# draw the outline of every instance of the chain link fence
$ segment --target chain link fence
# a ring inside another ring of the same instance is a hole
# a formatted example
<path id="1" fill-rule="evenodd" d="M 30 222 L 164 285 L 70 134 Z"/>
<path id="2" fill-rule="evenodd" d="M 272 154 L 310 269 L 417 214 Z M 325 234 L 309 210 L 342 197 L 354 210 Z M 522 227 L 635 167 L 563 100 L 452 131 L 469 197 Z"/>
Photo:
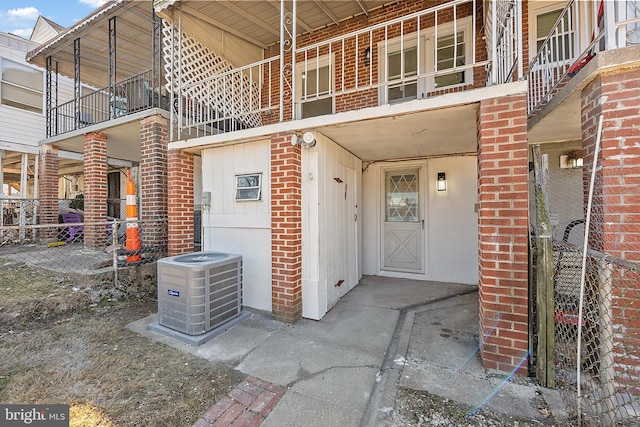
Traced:
<path id="1" fill-rule="evenodd" d="M 557 388 L 577 425 L 587 426 L 640 425 L 640 264 L 626 259 L 637 259 L 638 244 L 638 224 L 624 216 L 625 209 L 618 207 L 625 192 L 621 187 L 615 196 L 607 187 L 610 177 L 625 177 L 625 170 L 613 170 L 608 163 L 606 175 L 598 165 L 593 176 L 593 194 L 590 198 L 593 163 L 581 165 L 580 142 L 576 144 L 551 144 L 540 146 L 541 161 L 534 161 L 531 179 L 531 191 L 532 315 L 534 334 L 532 347 L 536 372 L 543 385 Z M 548 295 L 552 303 L 545 307 L 545 283 L 549 283 Z"/>
<path id="2" fill-rule="evenodd" d="M 156 297 L 156 260 L 167 255 L 167 219 L 132 221 L 114 219 L 103 222 L 84 222 L 81 215 L 72 209 L 61 210 L 59 224 L 37 224 L 37 217 L 30 218 L 33 212 L 37 213 L 37 200 L 12 201 L 3 205 L 5 221 L 0 226 L 0 267 L 5 264 L 15 268 L 16 263 L 56 277 L 69 277 L 91 291 L 94 301 L 105 297 L 120 299 L 143 297 Z M 127 227 L 133 228 L 137 225 L 139 244 L 127 245 Z M 137 249 L 127 250 L 127 246 Z"/>

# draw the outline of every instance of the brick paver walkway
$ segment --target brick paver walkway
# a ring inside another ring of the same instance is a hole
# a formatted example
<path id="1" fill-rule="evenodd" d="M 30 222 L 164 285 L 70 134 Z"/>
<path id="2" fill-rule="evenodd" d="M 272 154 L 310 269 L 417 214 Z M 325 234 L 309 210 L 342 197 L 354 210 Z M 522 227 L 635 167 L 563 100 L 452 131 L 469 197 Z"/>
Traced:
<path id="1" fill-rule="evenodd" d="M 205 412 L 192 427 L 258 427 L 285 393 L 280 387 L 249 376 Z"/>

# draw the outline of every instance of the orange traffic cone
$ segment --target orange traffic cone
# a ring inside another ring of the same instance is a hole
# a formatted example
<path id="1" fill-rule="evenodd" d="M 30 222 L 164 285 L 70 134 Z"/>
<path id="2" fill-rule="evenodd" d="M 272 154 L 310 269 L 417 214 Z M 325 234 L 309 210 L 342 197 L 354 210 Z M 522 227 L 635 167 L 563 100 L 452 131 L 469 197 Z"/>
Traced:
<path id="1" fill-rule="evenodd" d="M 126 196 L 126 251 L 139 251 L 141 246 L 138 229 L 138 219 L 135 192 L 135 186 L 130 177 L 130 170 L 127 171 Z M 127 256 L 127 262 L 132 263 L 141 262 L 141 254 L 131 254 Z"/>

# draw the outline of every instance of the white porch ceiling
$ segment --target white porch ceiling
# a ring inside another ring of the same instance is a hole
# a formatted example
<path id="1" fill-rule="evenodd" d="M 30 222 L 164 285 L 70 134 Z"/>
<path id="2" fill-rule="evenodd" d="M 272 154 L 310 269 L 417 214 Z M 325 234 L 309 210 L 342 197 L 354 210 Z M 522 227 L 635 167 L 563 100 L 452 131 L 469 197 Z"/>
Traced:
<path id="1" fill-rule="evenodd" d="M 280 36 L 280 1 L 212 0 L 203 1 L 199 0 L 111 0 L 65 31 L 27 54 L 28 61 L 45 68 L 46 57 L 50 55 L 58 64 L 58 73 L 70 78 L 74 77 L 74 39 L 80 39 L 81 81 L 98 88 L 106 86 L 108 82 L 108 59 L 109 19 L 116 16 L 116 41 L 118 78 L 126 78 L 151 68 L 151 21 L 154 4 L 162 18 L 170 18 L 172 9 L 180 8 L 183 14 L 196 18 L 184 20 L 182 30 L 189 34 L 208 34 L 207 29 L 213 28 L 241 39 L 261 49 L 279 42 Z M 402 1 L 376 0 L 297 0 L 297 32 L 300 34 L 329 26 L 356 15 L 367 15 L 371 10 L 387 4 Z M 291 12 L 292 0 L 286 0 L 285 7 Z"/>

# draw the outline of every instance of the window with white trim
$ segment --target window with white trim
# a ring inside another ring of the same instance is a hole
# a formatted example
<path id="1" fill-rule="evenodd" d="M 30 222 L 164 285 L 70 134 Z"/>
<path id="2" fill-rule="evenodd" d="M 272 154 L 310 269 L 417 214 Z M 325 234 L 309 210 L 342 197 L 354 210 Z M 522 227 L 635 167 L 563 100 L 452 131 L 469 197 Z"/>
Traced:
<path id="1" fill-rule="evenodd" d="M 570 30 L 569 25 L 568 14 L 563 19 L 564 23 L 559 23 L 557 37 L 557 44 L 552 42 L 552 51 L 550 52 L 553 56 L 550 60 L 554 62 L 571 59 L 570 50 L 573 38 L 573 34 Z M 564 9 L 562 8 L 540 13 L 536 15 L 536 52 L 538 52 L 549 34 L 554 30 L 555 25 Z"/>
<path id="2" fill-rule="evenodd" d="M 1 59 L 0 100 L 2 104 L 38 113 L 43 113 L 43 72 L 4 58 Z"/>
<path id="3" fill-rule="evenodd" d="M 472 18 L 468 17 L 456 20 L 456 25 L 449 23 L 437 26 L 437 42 L 434 43 L 436 31 L 432 28 L 428 29 L 427 36 L 429 42 L 427 48 L 430 66 L 426 69 L 436 71 L 436 75 L 428 79 L 428 90 L 434 90 L 473 83 L 473 68 L 469 67 L 449 72 L 447 70 L 471 65 L 473 52 Z"/>
<path id="4" fill-rule="evenodd" d="M 436 53 L 436 62 L 437 70 L 444 70 L 456 67 L 460 67 L 466 65 L 466 50 L 465 35 L 464 31 L 460 31 L 455 34 L 446 35 L 438 38 Z M 440 88 L 462 84 L 466 83 L 466 72 L 463 70 L 450 73 L 436 75 L 434 78 L 434 88 Z"/>
<path id="5" fill-rule="evenodd" d="M 333 69 L 333 65 L 328 56 L 320 58 L 304 61 L 297 66 L 298 89 L 300 88 L 298 95 L 299 107 L 298 114 L 300 118 L 305 118 L 319 116 L 334 113 L 334 104 Z"/>
<path id="6" fill-rule="evenodd" d="M 391 103 L 424 98 L 428 92 L 447 87 L 469 84 L 473 83 L 473 67 L 461 68 L 471 63 L 473 51 L 472 21 L 469 17 L 460 19 L 455 24 L 451 23 L 439 25 L 437 29 L 437 43 L 436 39 L 436 31 L 433 27 L 423 31 L 418 42 L 415 34 L 387 41 L 378 44 L 380 62 L 378 67 L 381 71 L 379 75 L 380 80 L 388 83 L 388 87 L 383 87 L 379 93 L 380 103 Z M 384 55 L 386 47 L 388 54 Z M 386 59 L 387 63 L 382 62 Z"/>
<path id="7" fill-rule="evenodd" d="M 240 174 L 235 176 L 236 180 L 235 197 L 235 201 L 250 201 L 261 200 L 261 185 L 262 181 L 261 179 L 262 173 L 255 173 L 253 174 Z"/>
<path id="8" fill-rule="evenodd" d="M 417 46 L 408 47 L 401 53 L 400 51 L 390 52 L 388 56 L 388 64 L 387 81 L 391 82 L 388 89 L 388 101 L 389 103 L 410 99 L 416 99 L 418 87 L 416 77 L 418 73 L 418 63 Z M 403 83 L 408 78 L 409 82 Z M 400 83 L 392 83 L 395 81 Z"/>

